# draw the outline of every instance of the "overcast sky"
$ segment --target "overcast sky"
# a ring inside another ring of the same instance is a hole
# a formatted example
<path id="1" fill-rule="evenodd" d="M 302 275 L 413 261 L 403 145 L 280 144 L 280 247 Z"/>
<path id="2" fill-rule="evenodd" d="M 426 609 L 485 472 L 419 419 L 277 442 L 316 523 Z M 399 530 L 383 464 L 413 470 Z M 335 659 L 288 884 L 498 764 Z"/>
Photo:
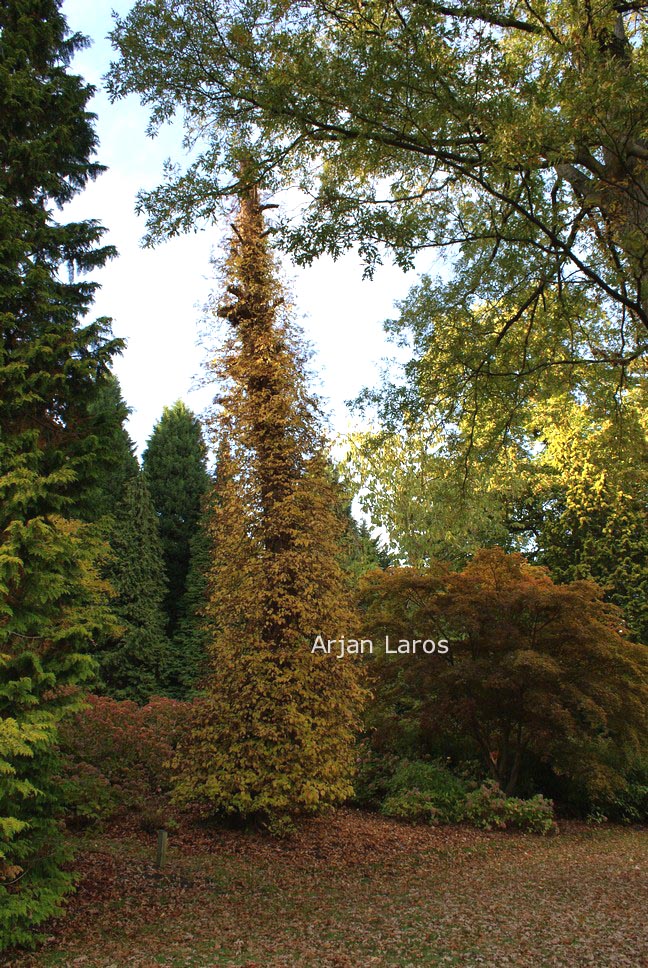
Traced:
<path id="1" fill-rule="evenodd" d="M 65 0 L 62 8 L 71 30 L 78 30 L 92 38 L 92 47 L 78 54 L 72 67 L 98 88 L 90 108 L 96 113 L 100 147 L 98 160 L 110 169 L 76 199 L 66 213 L 75 218 L 96 218 L 108 229 L 107 240 L 118 248 L 120 256 L 96 276 L 102 287 L 96 301 L 96 314 L 111 316 L 115 333 L 127 339 L 127 350 L 115 368 L 128 404 L 133 410 L 129 431 L 141 451 L 164 406 L 182 397 L 195 412 L 201 412 L 212 396 L 207 389 L 195 390 L 205 353 L 197 343 L 202 306 L 214 286 L 209 256 L 218 248 L 222 232 L 217 227 L 163 243 L 153 250 L 140 247 L 145 221 L 133 213 L 137 189 L 158 184 L 165 158 L 181 156 L 179 132 L 170 129 L 154 140 L 145 136 L 147 113 L 133 97 L 111 105 L 103 89 L 102 78 L 115 55 L 107 38 L 112 23 L 111 10 L 124 15 L 132 4 L 127 0 Z M 307 270 L 286 266 L 293 283 L 298 318 L 316 352 L 313 364 L 320 378 L 319 390 L 327 401 L 336 433 L 345 433 L 352 419 L 344 404 L 365 386 L 377 383 L 381 359 L 393 353 L 383 338 L 382 321 L 392 314 L 394 300 L 402 298 L 416 277 L 387 264 L 378 270 L 373 281 L 363 281 L 361 263 L 351 254 L 335 263 L 326 257 Z"/>

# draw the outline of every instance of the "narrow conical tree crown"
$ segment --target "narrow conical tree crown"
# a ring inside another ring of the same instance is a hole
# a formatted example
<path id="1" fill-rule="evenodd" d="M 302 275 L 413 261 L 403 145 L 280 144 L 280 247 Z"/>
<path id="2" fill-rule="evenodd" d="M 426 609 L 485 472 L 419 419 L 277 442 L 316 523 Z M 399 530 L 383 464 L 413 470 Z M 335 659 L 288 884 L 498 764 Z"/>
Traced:
<path id="1" fill-rule="evenodd" d="M 0 468 L 0 948 L 34 941 L 34 928 L 55 912 L 72 879 L 61 867 L 66 856 L 57 819 L 60 795 L 55 782 L 57 725 L 80 705 L 79 687 L 94 670 L 88 654 L 98 633 L 110 627 L 106 588 L 98 576 L 97 561 L 102 552 L 93 530 L 74 519 L 98 473 L 98 442 L 90 410 L 119 343 L 111 339 L 107 320 L 83 321 L 91 305 L 95 284 L 75 279 L 75 274 L 101 266 L 114 250 L 99 244 L 104 230 L 94 221 L 59 223 L 52 214 L 102 170 L 91 160 L 97 140 L 86 104 L 93 90 L 68 71 L 69 60 L 84 38 L 69 37 L 57 0 L 6 0 L 0 6 Z"/>
<path id="2" fill-rule="evenodd" d="M 209 646 L 211 669 L 189 747 L 178 754 L 178 795 L 181 800 L 205 800 L 215 811 L 268 817 L 273 823 L 342 800 L 351 793 L 354 731 L 363 695 L 356 663 L 311 651 L 317 634 L 332 638 L 353 633 L 354 616 L 339 559 L 342 521 L 336 510 L 341 499 L 328 472 L 317 404 L 307 391 L 303 348 L 289 324 L 266 239 L 262 208 L 254 190 L 241 203 L 226 269 L 226 299 L 218 312 L 229 322 L 229 335 L 213 370 L 224 387 L 215 419 L 220 448 L 215 499 L 211 503 L 209 528 L 212 556 L 208 577 L 208 626 L 216 630 Z"/>
<path id="3" fill-rule="evenodd" d="M 154 507 L 158 516 L 165 568 L 168 582 L 168 591 L 165 600 L 168 634 L 173 637 L 182 612 L 191 556 L 190 543 L 196 531 L 201 509 L 201 502 L 210 482 L 206 468 L 206 449 L 199 420 L 182 401 L 178 401 L 171 407 L 165 408 L 161 418 L 155 426 L 143 455 L 143 466 Z"/>
<path id="4" fill-rule="evenodd" d="M 85 520 L 99 521 L 115 514 L 117 505 L 123 497 L 126 483 L 138 474 L 139 467 L 134 444 L 126 430 L 125 423 L 131 411 L 124 400 L 119 382 L 112 373 L 98 382 L 95 398 L 89 407 L 95 452 L 95 478 L 92 486 L 84 495 L 78 513 Z"/>

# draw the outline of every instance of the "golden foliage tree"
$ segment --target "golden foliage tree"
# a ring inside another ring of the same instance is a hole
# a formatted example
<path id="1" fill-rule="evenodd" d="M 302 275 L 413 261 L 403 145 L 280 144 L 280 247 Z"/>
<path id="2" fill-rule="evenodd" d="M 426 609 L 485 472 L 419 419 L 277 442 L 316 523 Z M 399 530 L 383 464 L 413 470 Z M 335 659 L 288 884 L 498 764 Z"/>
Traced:
<path id="1" fill-rule="evenodd" d="M 217 312 L 228 321 L 228 336 L 213 369 L 224 387 L 214 419 L 220 445 L 218 477 L 210 516 L 211 558 L 208 579 L 207 624 L 215 630 L 209 648 L 211 669 L 189 742 L 176 756 L 178 801 L 204 801 L 214 812 L 261 817 L 277 826 L 289 818 L 345 799 L 351 792 L 354 732 L 363 694 L 356 662 L 310 651 L 318 634 L 330 639 L 353 633 L 354 613 L 339 560 L 344 525 L 340 498 L 327 464 L 317 402 L 307 391 L 305 353 L 290 325 L 266 240 L 263 209 L 255 190 L 243 197 L 225 270 L 226 299 Z"/>

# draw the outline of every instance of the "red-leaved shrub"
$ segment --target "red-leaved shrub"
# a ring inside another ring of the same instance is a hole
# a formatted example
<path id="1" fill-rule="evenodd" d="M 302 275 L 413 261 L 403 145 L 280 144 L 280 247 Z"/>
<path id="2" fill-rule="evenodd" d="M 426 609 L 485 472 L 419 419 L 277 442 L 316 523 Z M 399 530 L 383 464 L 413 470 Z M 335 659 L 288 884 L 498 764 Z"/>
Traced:
<path id="1" fill-rule="evenodd" d="M 141 707 L 133 702 L 89 695 L 86 708 L 62 728 L 60 738 L 62 761 L 62 781 L 69 816 L 86 822 L 107 818 L 121 808 L 155 810 L 165 802 L 171 789 L 170 758 L 189 717 L 191 703 L 158 697 Z"/>

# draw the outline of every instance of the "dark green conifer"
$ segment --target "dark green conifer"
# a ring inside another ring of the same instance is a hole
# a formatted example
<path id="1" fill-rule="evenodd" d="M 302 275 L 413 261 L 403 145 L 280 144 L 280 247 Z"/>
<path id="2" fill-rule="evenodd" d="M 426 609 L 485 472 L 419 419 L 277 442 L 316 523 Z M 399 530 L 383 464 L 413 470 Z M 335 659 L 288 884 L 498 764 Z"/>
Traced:
<path id="1" fill-rule="evenodd" d="M 134 445 L 125 427 L 130 410 L 123 398 L 119 381 L 112 373 L 97 383 L 95 398 L 89 409 L 96 450 L 93 484 L 86 493 L 80 496 L 79 516 L 85 520 L 98 521 L 114 515 L 119 502 L 123 497 L 126 483 L 138 474 L 139 467 Z"/>
<path id="2" fill-rule="evenodd" d="M 97 569 L 101 549 L 93 529 L 77 520 L 76 507 L 93 482 L 98 442 L 89 414 L 99 380 L 104 379 L 119 344 L 110 335 L 108 320 L 86 321 L 96 285 L 77 276 L 102 265 L 114 250 L 100 245 L 103 229 L 95 221 L 59 223 L 54 213 L 103 170 L 92 160 L 97 140 L 86 105 L 93 90 L 68 70 L 71 56 L 85 41 L 78 35 L 69 37 L 57 0 L 6 0 L 0 6 L 0 408 L 0 949 L 34 940 L 34 929 L 57 910 L 72 878 L 61 869 L 65 856 L 57 820 L 59 797 L 55 783 L 57 726 L 80 705 L 79 687 L 94 671 L 88 654 L 98 633 L 110 627 L 106 590 Z"/>
<path id="3" fill-rule="evenodd" d="M 166 586 L 158 522 L 144 475 L 140 472 L 125 483 L 123 497 L 117 507 L 110 535 L 112 558 L 106 574 L 116 595 L 112 602 L 112 608 L 121 627 L 121 634 L 101 643 L 98 655 L 102 689 L 114 698 L 144 702 L 153 695 L 163 692 L 169 660 L 169 643 L 165 633 L 163 604 Z"/>
<path id="4" fill-rule="evenodd" d="M 173 638 L 170 644 L 171 649 L 166 682 L 166 693 L 174 699 L 189 699 L 200 690 L 207 659 L 207 645 L 210 636 L 209 619 L 206 613 L 207 590 L 208 584 L 207 577 L 210 564 L 209 509 L 206 509 L 199 519 L 195 533 L 190 541 L 190 562 L 184 594 L 180 604 L 180 614 Z"/>
<path id="5" fill-rule="evenodd" d="M 209 486 L 209 478 L 206 468 L 206 449 L 199 421 L 181 400 L 164 409 L 162 416 L 154 428 L 143 456 L 143 466 L 155 509 L 158 516 L 168 588 L 165 603 L 168 634 L 173 637 L 187 601 L 185 595 L 191 556 L 191 541 L 196 532 L 201 509 L 201 501 Z"/>

